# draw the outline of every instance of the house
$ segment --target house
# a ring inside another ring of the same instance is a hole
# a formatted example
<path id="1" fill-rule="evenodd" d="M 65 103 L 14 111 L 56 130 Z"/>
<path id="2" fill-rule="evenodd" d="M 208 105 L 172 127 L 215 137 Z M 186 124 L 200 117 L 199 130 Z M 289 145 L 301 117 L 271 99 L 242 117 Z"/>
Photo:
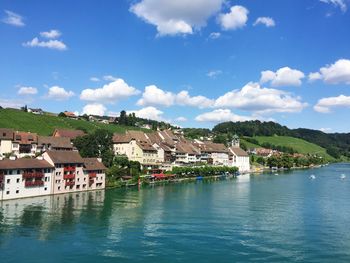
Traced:
<path id="1" fill-rule="evenodd" d="M 140 162 L 142 166 L 152 168 L 150 167 L 155 167 L 162 163 L 163 160 L 159 157 L 157 149 L 153 146 L 151 141 L 149 137 L 144 133 L 140 131 L 126 131 L 126 134 L 114 134 L 113 139 L 113 147 L 115 155 L 123 155 L 127 156 L 129 160 L 136 161 Z"/>
<path id="2" fill-rule="evenodd" d="M 19 198 L 38 196 L 47 195 L 52 193 L 52 177 L 54 166 L 48 163 L 47 161 L 38 159 L 31 159 L 23 158 L 21 159 L 8 159 L 0 161 L 0 200 L 5 200 Z"/>
<path id="3" fill-rule="evenodd" d="M 2 128 L 0 128 L 0 156 L 3 156 L 4 154 L 11 153 L 12 151 L 12 143 L 14 135 L 14 130 L 10 129 Z"/>
<path id="4" fill-rule="evenodd" d="M 89 182 L 88 186 L 89 190 L 102 189 L 106 188 L 105 187 L 105 172 L 106 168 L 103 164 L 101 160 L 97 158 L 83 158 L 84 162 L 84 170 L 85 176 L 87 176 Z"/>
<path id="5" fill-rule="evenodd" d="M 201 154 L 200 159 L 201 162 L 205 162 L 209 164 L 221 166 L 221 165 L 226 166 L 230 165 L 229 164 L 229 152 L 227 148 L 224 144 L 216 143 L 214 143 L 210 141 L 199 142 L 198 144 L 198 140 L 196 145 L 200 148 L 200 150 Z"/>
<path id="6" fill-rule="evenodd" d="M 250 171 L 250 159 L 248 153 L 239 147 L 235 146 L 231 146 L 230 148 L 229 146 L 229 165 L 232 166 L 237 167 L 239 170 L 239 172 L 243 172 L 242 173 Z"/>
<path id="7" fill-rule="evenodd" d="M 44 160 L 45 160 L 49 163 L 55 167 L 53 178 L 53 188 L 52 194 L 57 194 L 71 192 L 85 191 L 89 189 L 89 180 L 88 176 L 84 172 L 84 161 L 78 152 L 74 151 L 46 151 L 43 155 Z"/>
<path id="8" fill-rule="evenodd" d="M 75 115 L 75 113 L 67 111 L 64 111 L 63 114 L 68 118 L 74 119 L 78 119 L 78 116 Z"/>
<path id="9" fill-rule="evenodd" d="M 200 161 L 201 152 L 199 148 L 193 145 L 190 141 L 183 139 L 176 144 L 176 163 L 179 164 L 191 164 L 196 163 Z"/>
<path id="10" fill-rule="evenodd" d="M 69 137 L 62 137 L 42 136 L 38 136 L 38 140 L 37 151 L 38 153 L 42 153 L 48 150 L 54 150 L 71 151 L 73 150 L 73 146 Z"/>
<path id="11" fill-rule="evenodd" d="M 38 109 L 34 108 L 28 108 L 28 112 L 39 115 L 43 115 L 44 113 L 44 111 L 40 108 L 36 108 Z"/>
<path id="12" fill-rule="evenodd" d="M 71 130 L 59 129 L 55 129 L 55 130 L 52 136 L 55 137 L 65 137 L 70 139 L 73 140 L 78 137 L 86 135 L 84 134 L 86 133 L 80 130 Z"/>
<path id="13" fill-rule="evenodd" d="M 15 133 L 14 131 L 14 136 L 12 142 L 12 153 L 19 158 L 20 158 L 27 156 L 31 156 L 31 157 L 35 156 L 37 149 L 37 147 L 38 137 L 36 133 L 24 132 L 16 131 Z"/>

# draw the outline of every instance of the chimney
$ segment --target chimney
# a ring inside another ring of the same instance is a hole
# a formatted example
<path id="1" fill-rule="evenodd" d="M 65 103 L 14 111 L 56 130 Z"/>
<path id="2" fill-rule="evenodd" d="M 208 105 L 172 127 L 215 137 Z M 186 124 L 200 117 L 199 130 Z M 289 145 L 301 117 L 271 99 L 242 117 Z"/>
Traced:
<path id="1" fill-rule="evenodd" d="M 102 158 L 97 158 L 98 162 L 102 163 Z"/>

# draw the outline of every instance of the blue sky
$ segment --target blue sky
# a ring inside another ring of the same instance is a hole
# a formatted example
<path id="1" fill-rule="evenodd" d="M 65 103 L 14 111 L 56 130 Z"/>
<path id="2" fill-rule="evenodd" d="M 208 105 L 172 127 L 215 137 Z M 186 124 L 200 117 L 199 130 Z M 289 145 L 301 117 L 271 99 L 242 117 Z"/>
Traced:
<path id="1" fill-rule="evenodd" d="M 0 105 L 7 107 L 18 107 L 24 104 L 57 113 L 66 110 L 82 113 L 114 115 L 122 110 L 135 111 L 138 116 L 168 121 L 184 127 L 212 127 L 218 122 L 256 119 L 276 121 L 292 128 L 303 127 L 323 130 L 329 132 L 350 132 L 350 124 L 347 120 L 350 106 L 350 95 L 348 91 L 350 83 L 350 0 L 257 0 L 235 1 L 213 0 L 149 0 L 91 1 L 25 1 L 3 0 L 0 4 L 0 62 Z"/>

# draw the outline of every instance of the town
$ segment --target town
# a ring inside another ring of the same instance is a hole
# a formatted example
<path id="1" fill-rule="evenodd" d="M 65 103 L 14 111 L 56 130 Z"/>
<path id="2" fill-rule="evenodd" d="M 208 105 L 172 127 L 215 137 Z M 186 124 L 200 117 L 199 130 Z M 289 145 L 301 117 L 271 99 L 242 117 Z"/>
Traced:
<path id="1" fill-rule="evenodd" d="M 51 136 L 41 136 L 34 133 L 19 131 L 0 127 L 0 200 L 85 191 L 106 188 L 106 168 L 100 158 L 82 158 L 73 142 L 77 138 L 85 135 L 85 131 L 56 129 Z M 128 130 L 123 134 L 113 134 L 113 152 L 115 156 L 125 156 L 130 161 L 138 162 L 144 171 L 169 171 L 178 166 L 205 165 L 223 167 L 237 167 L 240 173 L 250 172 L 250 164 L 249 155 L 239 147 L 239 137 L 235 136 L 229 148 L 223 144 L 207 141 L 186 139 L 181 133 L 170 130 L 160 130 L 146 133 L 142 131 Z"/>

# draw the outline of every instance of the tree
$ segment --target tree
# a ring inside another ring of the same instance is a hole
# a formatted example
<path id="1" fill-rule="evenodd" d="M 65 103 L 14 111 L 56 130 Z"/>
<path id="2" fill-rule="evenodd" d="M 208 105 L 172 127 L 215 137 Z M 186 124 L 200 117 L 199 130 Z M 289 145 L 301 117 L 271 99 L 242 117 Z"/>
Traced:
<path id="1" fill-rule="evenodd" d="M 62 112 L 61 111 L 58 115 L 58 117 L 62 117 L 65 118 L 67 116 Z"/>
<path id="2" fill-rule="evenodd" d="M 120 113 L 119 120 L 119 124 L 122 125 L 127 125 L 127 115 L 125 110 L 122 110 Z"/>

